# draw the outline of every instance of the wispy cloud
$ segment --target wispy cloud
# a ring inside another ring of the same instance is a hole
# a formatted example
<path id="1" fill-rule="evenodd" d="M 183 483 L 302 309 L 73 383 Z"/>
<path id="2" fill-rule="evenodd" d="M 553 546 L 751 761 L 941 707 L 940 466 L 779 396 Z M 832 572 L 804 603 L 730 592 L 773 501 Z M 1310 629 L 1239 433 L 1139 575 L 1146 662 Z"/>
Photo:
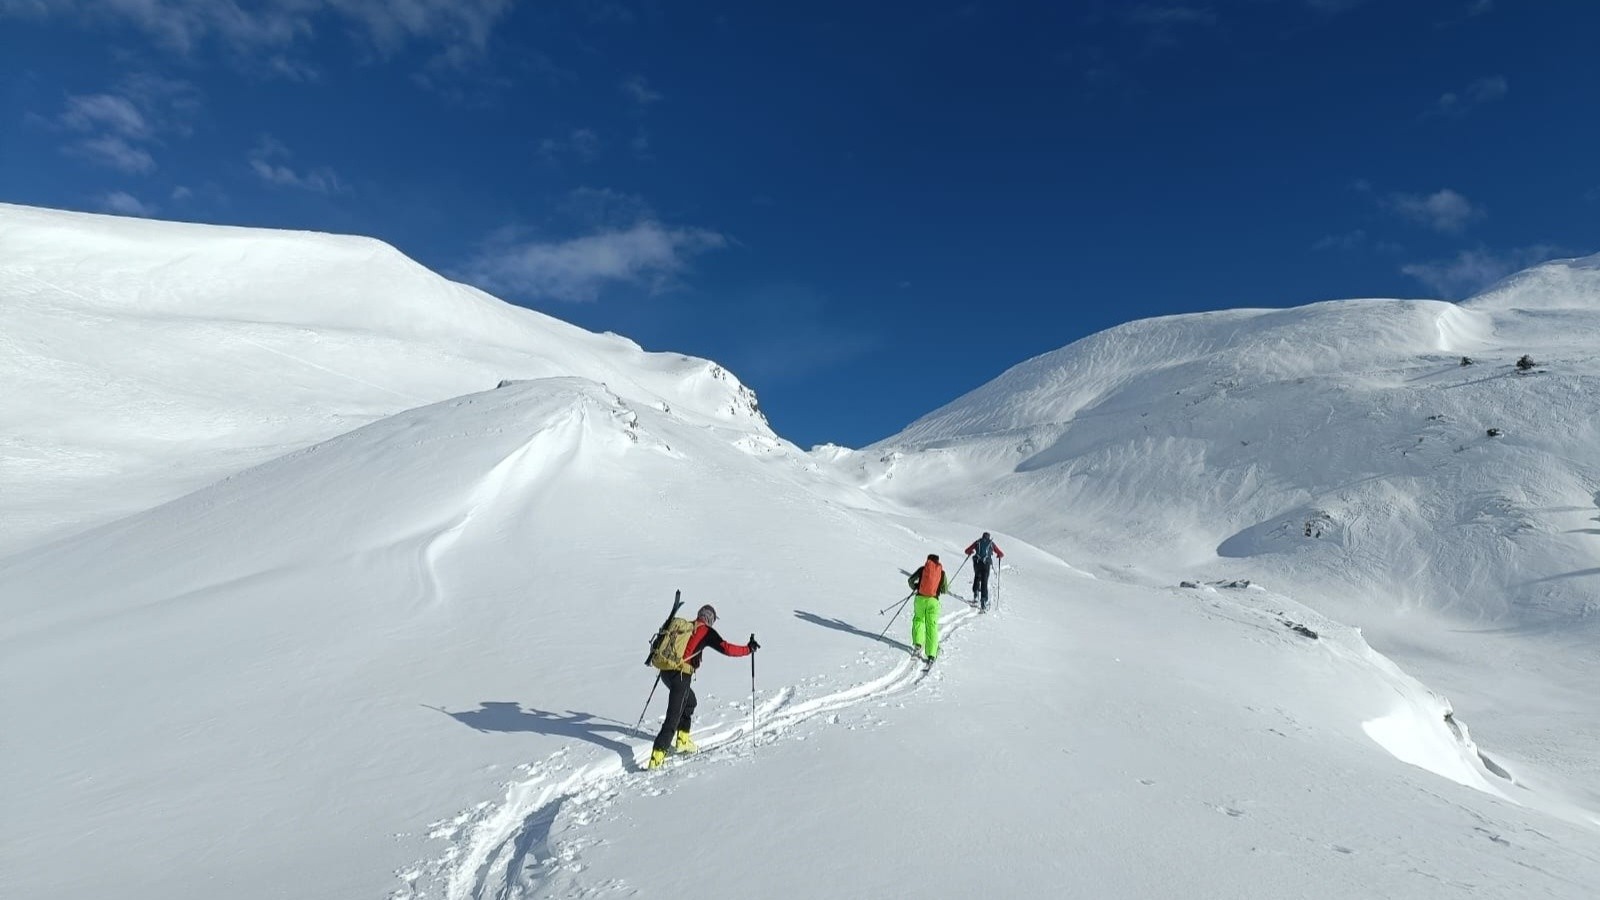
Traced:
<path id="1" fill-rule="evenodd" d="M 62 148 L 63 152 L 96 165 L 131 174 L 144 174 L 158 168 L 152 149 L 161 146 L 163 137 L 184 136 L 192 131 L 191 121 L 201 106 L 198 91 L 189 83 L 144 73 L 137 73 L 124 77 L 114 88 L 101 93 L 67 96 L 64 108 L 51 123 L 56 129 L 74 135 Z"/>
<path id="2" fill-rule="evenodd" d="M 651 140 L 648 133 L 641 129 L 630 142 L 630 150 L 636 159 L 647 161 L 654 159 L 651 148 Z"/>
<path id="3" fill-rule="evenodd" d="M 295 170 L 287 162 L 293 156 L 285 144 L 269 136 L 264 136 L 250 153 L 249 166 L 261 180 L 273 186 L 293 188 L 324 194 L 342 193 L 348 189 L 331 168 L 326 166 L 305 170 Z"/>
<path id="4" fill-rule="evenodd" d="M 1313 244 L 1313 249 L 1320 251 L 1332 250 L 1347 251 L 1358 249 L 1366 243 L 1367 233 L 1362 229 L 1355 229 L 1344 233 L 1324 236 Z"/>
<path id="5" fill-rule="evenodd" d="M 1494 5 L 1493 0 L 1471 0 L 1467 7 L 1466 13 L 1469 17 L 1473 17 L 1486 14 L 1492 10 Z"/>
<path id="6" fill-rule="evenodd" d="M 144 139 L 150 136 L 150 128 L 143 115 L 128 97 L 106 94 L 95 94 L 80 96 L 68 96 L 66 109 L 59 118 L 60 124 L 74 131 L 91 132 L 102 130 L 132 139 Z"/>
<path id="7" fill-rule="evenodd" d="M 1403 217 L 1442 233 L 1459 233 L 1469 224 L 1487 217 L 1485 211 L 1454 190 L 1446 188 L 1429 195 L 1401 193 L 1391 194 L 1385 201 L 1385 206 Z"/>
<path id="8" fill-rule="evenodd" d="M 1418 280 L 1445 298 L 1456 299 L 1469 296 L 1514 273 L 1535 264 L 1565 255 L 1560 248 L 1552 245 L 1535 245 L 1498 252 L 1482 248 L 1459 251 L 1455 256 L 1440 260 L 1412 263 L 1401 266 L 1400 272 Z"/>
<path id="9" fill-rule="evenodd" d="M 284 54 L 327 33 L 348 33 L 385 58 L 412 44 L 433 45 L 446 54 L 480 55 L 485 52 L 495 27 L 511 10 L 514 0 L 258 0 L 246 4 L 231 0 L 0 0 L 0 17 L 60 18 L 88 27 L 110 24 L 132 26 L 167 51 L 188 57 L 210 41 L 222 46 L 237 60 L 291 77 L 303 78 L 316 70 Z M 319 28 L 327 19 L 344 27 Z"/>
<path id="10" fill-rule="evenodd" d="M 646 106 L 663 100 L 663 95 L 650 87 L 648 81 L 642 76 L 635 75 L 622 82 L 620 88 L 623 94 L 640 106 Z"/>
<path id="11" fill-rule="evenodd" d="M 596 301 L 608 286 L 629 285 L 656 293 L 672 287 L 696 255 L 728 245 L 726 236 L 701 228 L 671 227 L 649 218 L 624 229 L 606 229 L 594 234 L 558 241 L 508 241 L 503 237 L 466 265 L 461 277 L 490 291 L 524 299 L 584 302 Z"/>
<path id="12" fill-rule="evenodd" d="M 601 142 L 597 133 L 590 128 L 576 128 L 563 137 L 546 137 L 539 142 L 539 152 L 547 161 L 556 162 L 562 157 L 571 156 L 583 162 L 590 162 L 598 157 L 601 147 Z"/>
<path id="13" fill-rule="evenodd" d="M 117 135 L 103 135 L 71 142 L 62 149 L 69 155 L 96 165 L 112 169 L 128 174 L 146 174 L 157 169 L 155 159 L 149 151 Z"/>
<path id="14" fill-rule="evenodd" d="M 1459 92 L 1448 92 L 1440 96 L 1428 111 L 1430 115 L 1445 116 L 1460 116 L 1481 105 L 1503 99 L 1509 92 L 1509 82 L 1502 74 L 1478 79 Z"/>
<path id="15" fill-rule="evenodd" d="M 99 200 L 99 206 L 104 211 L 119 215 L 141 217 L 148 217 L 157 213 L 159 208 L 154 205 L 145 203 L 126 191 L 113 191 L 102 196 Z"/>

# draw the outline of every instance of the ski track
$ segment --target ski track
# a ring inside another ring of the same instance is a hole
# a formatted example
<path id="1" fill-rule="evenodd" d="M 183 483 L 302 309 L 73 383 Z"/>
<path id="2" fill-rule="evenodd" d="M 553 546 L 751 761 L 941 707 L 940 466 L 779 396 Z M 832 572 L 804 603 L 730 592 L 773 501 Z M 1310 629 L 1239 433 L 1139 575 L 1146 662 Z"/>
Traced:
<path id="1" fill-rule="evenodd" d="M 392 900 L 422 900 L 439 896 L 447 900 L 510 900 L 539 895 L 555 873 L 581 871 L 578 854 L 592 842 L 581 837 L 552 846 L 551 831 L 562 812 L 579 826 L 588 824 L 628 785 L 643 779 L 645 790 L 657 794 L 671 791 L 679 764 L 700 766 L 732 749 L 774 742 L 795 725 L 860 704 L 890 699 L 914 691 L 929 673 L 920 662 L 904 655 L 889 671 L 877 677 L 822 696 L 799 701 L 796 686 L 788 685 L 758 705 L 754 730 L 745 716 L 711 725 L 698 740 L 701 748 L 695 760 L 671 761 L 659 771 L 644 771 L 651 744 L 638 746 L 628 767 L 615 757 L 587 764 L 572 761 L 569 747 L 557 751 L 543 761 L 521 766 L 530 776 L 509 785 L 502 803 L 485 802 L 431 828 L 429 836 L 455 842 L 442 857 L 396 873 L 405 885 L 391 893 Z M 965 606 L 941 617 L 941 643 L 959 631 L 979 614 Z M 621 887 L 616 884 L 582 890 L 583 897 Z"/>

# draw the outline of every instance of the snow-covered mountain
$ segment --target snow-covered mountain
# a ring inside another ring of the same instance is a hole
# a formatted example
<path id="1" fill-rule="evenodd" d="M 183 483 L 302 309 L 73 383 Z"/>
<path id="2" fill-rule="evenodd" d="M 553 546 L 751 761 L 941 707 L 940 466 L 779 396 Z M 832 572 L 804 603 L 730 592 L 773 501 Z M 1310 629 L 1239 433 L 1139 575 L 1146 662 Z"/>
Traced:
<path id="1" fill-rule="evenodd" d="M 68 213 L 0 204 L 0 385 L 0 483 L 6 491 L 7 516 L 0 524 L 0 554 L 173 498 L 233 472 L 402 410 L 493 387 L 501 380 L 573 375 L 597 381 L 633 403 L 674 409 L 687 419 L 725 424 L 771 439 L 751 393 L 717 364 L 676 354 L 652 353 L 617 335 L 597 335 L 441 278 L 379 241 L 355 237 L 183 224 Z"/>
<path id="2" fill-rule="evenodd" d="M 767 429 L 749 392 L 715 365 L 588 333 L 438 279 L 383 245 L 351 238 L 161 224 L 0 206 L 0 369 L 5 545 L 0 548 L 1 894 L 8 897 L 802 897 L 825 896 L 1317 897 L 1594 896 L 1600 889 L 1600 794 L 1570 759 L 1600 736 L 1600 718 L 1575 702 L 1585 673 L 1560 641 L 1583 628 L 1587 449 L 1594 261 L 1533 271 L 1466 305 L 1369 300 L 1135 322 L 1028 362 L 873 448 L 802 453 Z M 643 645 L 678 589 L 689 604 L 716 603 L 728 639 L 762 636 L 755 662 L 711 657 L 698 677 L 701 756 L 640 772 L 649 741 L 634 729 L 652 682 Z M 926 677 L 906 656 L 905 571 L 935 551 L 951 562 L 986 527 L 1007 552 L 994 616 L 946 600 L 942 659 Z M 1553 694 L 1556 666 L 1576 680 Z M 1521 352 L 1541 365 L 1512 375 Z M 1538 652 L 1544 668 L 1510 668 Z"/>
<path id="3" fill-rule="evenodd" d="M 1459 305 L 1434 301 L 1350 300 L 1282 310 L 1233 310 L 1132 322 L 1032 359 L 844 462 L 883 493 L 983 515 L 1058 550 L 1175 573 L 1218 568 L 1335 585 L 1354 601 L 1388 609 L 1422 607 L 1490 624 L 1570 625 L 1600 612 L 1600 596 L 1583 580 L 1527 577 L 1585 570 L 1600 565 L 1600 544 L 1589 527 L 1600 504 L 1600 352 L 1600 261 L 1599 257 L 1541 265 Z M 1514 364 L 1526 355 L 1537 365 L 1523 370 Z"/>

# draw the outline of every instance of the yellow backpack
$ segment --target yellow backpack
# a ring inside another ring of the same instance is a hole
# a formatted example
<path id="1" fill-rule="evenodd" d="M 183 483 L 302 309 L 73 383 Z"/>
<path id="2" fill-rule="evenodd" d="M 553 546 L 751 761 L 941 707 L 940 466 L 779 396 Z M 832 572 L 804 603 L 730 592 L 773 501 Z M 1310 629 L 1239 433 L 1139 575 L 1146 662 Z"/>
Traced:
<path id="1" fill-rule="evenodd" d="M 669 622 L 652 650 L 650 664 L 663 671 L 673 671 L 692 674 L 695 669 L 683 658 L 686 646 L 696 627 L 696 622 L 686 619 L 674 617 Z"/>

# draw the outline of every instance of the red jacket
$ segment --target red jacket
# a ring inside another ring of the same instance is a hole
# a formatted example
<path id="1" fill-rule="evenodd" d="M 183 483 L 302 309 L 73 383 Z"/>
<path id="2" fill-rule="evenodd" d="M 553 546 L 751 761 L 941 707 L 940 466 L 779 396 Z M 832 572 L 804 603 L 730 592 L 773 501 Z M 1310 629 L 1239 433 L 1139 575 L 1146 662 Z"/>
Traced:
<path id="1" fill-rule="evenodd" d="M 738 657 L 748 655 L 751 651 L 747 645 L 732 644 L 723 639 L 715 629 L 703 622 L 697 620 L 696 627 L 685 646 L 684 653 L 684 660 L 697 670 L 701 662 L 701 651 L 708 646 L 727 656 Z"/>

